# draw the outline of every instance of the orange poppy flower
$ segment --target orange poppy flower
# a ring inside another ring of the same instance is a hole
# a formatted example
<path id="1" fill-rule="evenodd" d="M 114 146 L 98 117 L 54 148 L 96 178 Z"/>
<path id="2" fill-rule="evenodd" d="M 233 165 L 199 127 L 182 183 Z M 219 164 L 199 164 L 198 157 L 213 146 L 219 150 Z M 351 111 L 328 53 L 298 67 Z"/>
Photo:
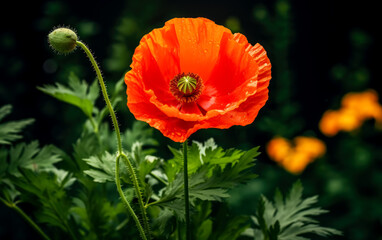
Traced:
<path id="1" fill-rule="evenodd" d="M 276 162 L 289 172 L 295 174 L 300 174 L 306 168 L 308 164 L 312 162 L 316 159 L 324 155 L 326 151 L 326 147 L 324 143 L 320 140 L 316 138 L 300 136 L 293 139 L 293 145 L 290 140 L 280 137 L 276 137 L 271 140 L 267 145 L 266 150 L 270 158 Z"/>
<path id="2" fill-rule="evenodd" d="M 336 135 L 340 131 L 347 131 L 349 132 L 360 128 L 365 120 L 374 118 L 376 122 L 377 126 L 382 124 L 382 107 L 378 101 L 378 94 L 373 90 L 368 90 L 366 91 L 357 93 L 353 92 L 346 94 L 342 99 L 341 103 L 342 107 L 338 110 L 329 110 L 324 113 L 320 121 L 319 126 L 321 132 L 330 137 Z"/>
<path id="3" fill-rule="evenodd" d="M 230 30 L 204 18 L 175 18 L 165 23 L 164 27 L 152 31 L 143 37 L 135 51 L 130 71 L 125 74 L 125 81 L 127 88 L 127 104 L 130 110 L 138 120 L 142 120 L 161 131 L 163 135 L 177 142 L 183 142 L 193 133 L 200 129 L 211 128 L 225 129 L 235 125 L 246 125 L 252 123 L 260 110 L 268 99 L 268 87 L 271 76 L 271 64 L 262 46 L 258 44 L 252 46 L 242 34 L 232 34 Z"/>

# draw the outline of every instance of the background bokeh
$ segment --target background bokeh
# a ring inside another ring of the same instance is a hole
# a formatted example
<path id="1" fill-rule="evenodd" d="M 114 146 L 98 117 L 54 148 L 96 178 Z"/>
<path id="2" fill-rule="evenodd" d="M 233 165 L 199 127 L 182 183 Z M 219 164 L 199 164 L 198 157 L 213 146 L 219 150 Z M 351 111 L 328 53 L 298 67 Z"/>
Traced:
<path id="1" fill-rule="evenodd" d="M 80 78 L 92 81 L 95 76 L 85 55 L 79 50 L 68 56 L 53 54 L 47 43 L 47 35 L 54 26 L 69 26 L 76 29 L 79 36 L 94 51 L 108 85 L 113 86 L 129 69 L 132 55 L 142 36 L 154 28 L 163 26 L 164 22 L 174 17 L 206 17 L 237 32 L 243 33 L 252 44 L 259 42 L 264 46 L 272 63 L 272 76 L 269 100 L 253 124 L 245 127 L 233 127 L 227 130 L 201 130 L 192 136 L 193 140 L 204 141 L 213 136 L 217 143 L 226 148 L 234 147 L 246 149 L 260 144 L 263 154 L 259 156 L 256 172 L 260 175 L 258 179 L 233 191 L 229 202 L 232 211 L 238 214 L 253 213 L 258 198 L 261 193 L 270 198 L 276 186 L 285 191 L 299 178 L 303 182 L 306 195 L 320 195 L 319 205 L 331 212 L 319 218 L 323 225 L 344 231 L 344 236 L 331 239 L 382 239 L 382 130 L 376 128 L 373 120 L 368 121 L 359 129 L 350 133 L 344 132 L 330 138 L 319 132 L 318 123 L 323 113 L 329 109 L 338 109 L 343 95 L 349 92 L 356 92 L 372 89 L 381 94 L 380 14 L 377 3 L 366 0 L 353 5 L 352 1 L 290 1 L 286 0 L 236 1 L 180 1 L 158 0 L 110 1 L 101 0 L 87 1 L 52 1 L 8 1 L 7 6 L 2 6 L 0 40 L 0 105 L 11 104 L 15 107 L 11 119 L 35 118 L 36 122 L 25 130 L 26 140 L 37 139 L 43 144 L 53 144 L 69 152 L 83 127 L 77 123 L 85 120 L 85 116 L 77 109 L 43 94 L 35 87 L 58 82 L 64 83 L 70 72 L 75 72 Z M 301 135 L 315 137 L 325 142 L 327 149 L 325 156 L 312 163 L 301 175 L 292 175 L 271 161 L 265 152 L 265 144 L 276 135 L 291 139 Z M 1 204 L 0 209 L 0 239 L 33 239 L 34 232 L 18 215 Z M 122 129 L 129 128 L 134 120 L 123 102 L 117 109 Z M 156 137 L 162 143 L 158 153 L 163 157 L 168 157 L 170 153 L 165 146 L 175 145 L 156 131 Z"/>

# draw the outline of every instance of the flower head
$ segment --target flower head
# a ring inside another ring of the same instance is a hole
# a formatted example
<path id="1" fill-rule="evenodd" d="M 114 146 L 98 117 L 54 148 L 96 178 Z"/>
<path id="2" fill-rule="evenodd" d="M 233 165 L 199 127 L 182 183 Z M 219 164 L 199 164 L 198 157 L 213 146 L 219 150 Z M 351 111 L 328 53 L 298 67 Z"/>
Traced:
<path id="1" fill-rule="evenodd" d="M 176 18 L 166 22 L 164 27 L 152 31 L 143 37 L 135 51 L 130 71 L 125 74 L 125 81 L 127 88 L 127 104 L 130 110 L 138 120 L 145 121 L 162 132 L 166 136 L 177 142 L 183 142 L 193 133 L 200 129 L 211 128 L 228 128 L 234 125 L 247 125 L 253 122 L 259 111 L 264 105 L 268 98 L 268 87 L 271 76 L 271 64 L 262 46 L 258 44 L 252 46 L 242 34 L 232 34 L 230 30 L 204 18 Z"/>

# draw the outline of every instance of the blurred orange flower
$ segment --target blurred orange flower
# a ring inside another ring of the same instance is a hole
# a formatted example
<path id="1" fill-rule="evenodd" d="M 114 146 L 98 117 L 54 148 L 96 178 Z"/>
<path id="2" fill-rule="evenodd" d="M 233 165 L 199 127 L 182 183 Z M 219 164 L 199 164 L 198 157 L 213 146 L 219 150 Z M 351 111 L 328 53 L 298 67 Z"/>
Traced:
<path id="1" fill-rule="evenodd" d="M 376 91 L 372 90 L 366 90 L 368 91 L 357 93 L 349 93 L 345 95 L 342 99 L 342 108 L 354 110 L 354 111 L 359 118 L 363 120 L 373 118 L 378 121 L 382 121 L 382 107 L 378 101 L 378 95 Z"/>
<path id="2" fill-rule="evenodd" d="M 277 162 L 281 162 L 288 156 L 290 151 L 291 151 L 292 147 L 291 143 L 286 139 L 284 138 L 278 137 L 273 139 L 268 143 L 267 148 L 267 152 L 268 154 L 273 160 Z"/>
<path id="3" fill-rule="evenodd" d="M 290 172 L 294 174 L 298 174 L 302 172 L 306 167 L 310 163 L 315 160 L 315 159 L 324 155 L 326 151 L 326 146 L 321 140 L 311 137 L 300 136 L 293 139 L 293 143 L 285 138 L 279 137 L 273 138 L 267 145 L 266 150 L 270 158 L 275 161 L 285 169 Z"/>
<path id="4" fill-rule="evenodd" d="M 327 136 L 332 136 L 336 135 L 340 131 L 352 131 L 359 128 L 365 120 L 370 119 L 375 119 L 378 125 L 382 123 L 382 106 L 378 102 L 378 94 L 373 90 L 369 90 L 359 93 L 349 93 L 345 95 L 342 99 L 341 104 L 341 108 L 338 110 L 329 110 L 324 113 L 320 121 L 319 126 L 321 132 Z"/>
<path id="5" fill-rule="evenodd" d="M 135 51 L 130 71 L 125 74 L 125 81 L 127 88 L 127 104 L 130 110 L 138 120 L 142 120 L 161 131 L 163 135 L 177 142 L 183 142 L 193 133 L 200 129 L 211 128 L 225 129 L 235 125 L 247 125 L 252 123 L 268 98 L 268 87 L 271 76 L 271 64 L 263 47 L 259 44 L 251 45 L 247 40 L 245 36 L 239 33 L 234 34 L 228 29 L 204 18 L 175 18 L 165 23 L 164 27 L 155 29 L 143 37 Z"/>

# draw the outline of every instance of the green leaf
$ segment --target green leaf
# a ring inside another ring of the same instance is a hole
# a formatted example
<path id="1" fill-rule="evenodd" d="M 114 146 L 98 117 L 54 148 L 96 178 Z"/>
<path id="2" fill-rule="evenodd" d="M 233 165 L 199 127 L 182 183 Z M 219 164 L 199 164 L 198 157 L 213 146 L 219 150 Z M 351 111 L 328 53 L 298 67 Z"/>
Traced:
<path id="1" fill-rule="evenodd" d="M 203 144 L 198 142 L 193 142 L 188 151 L 188 156 L 190 164 L 193 168 L 189 174 L 189 193 L 191 204 L 194 205 L 199 201 L 221 201 L 225 198 L 229 197 L 228 190 L 241 183 L 244 183 L 258 175 L 253 173 L 254 159 L 258 154 L 258 147 L 245 151 L 231 149 L 225 150 L 217 146 L 211 138 Z M 164 171 L 168 179 L 169 184 L 159 194 L 160 198 L 155 205 L 163 206 L 175 200 L 184 198 L 183 174 L 182 170 L 183 154 L 181 150 L 176 149 L 169 147 L 174 156 L 171 160 L 164 162 Z M 218 161 L 222 158 L 222 162 Z"/>
<path id="2" fill-rule="evenodd" d="M 138 178 L 141 184 L 144 184 L 146 176 L 157 166 L 160 159 L 157 157 L 150 155 L 149 154 L 156 150 L 152 149 L 148 149 L 144 150 L 143 148 L 144 144 L 140 141 L 136 141 L 132 146 L 130 152 L 128 152 L 128 157 L 135 167 L 137 172 Z"/>
<path id="3" fill-rule="evenodd" d="M 7 160 L 8 154 L 8 150 L 6 149 L 1 148 L 0 151 L 0 180 L 4 177 L 5 177 L 8 166 Z"/>
<path id="4" fill-rule="evenodd" d="M 168 208 L 162 208 L 158 216 L 154 220 L 153 225 L 159 230 L 159 234 L 164 237 L 168 239 L 170 234 L 175 230 L 176 224 L 176 219 L 172 211 Z"/>
<path id="5" fill-rule="evenodd" d="M 253 158 L 258 157 L 258 147 L 247 151 L 243 151 L 235 149 L 231 149 L 225 150 L 222 148 L 217 146 L 212 138 L 208 140 L 203 144 L 194 140 L 192 144 L 188 149 L 188 173 L 191 174 L 195 173 L 196 171 L 204 165 L 210 165 L 210 169 L 214 169 L 217 164 L 223 170 L 228 164 L 230 169 L 237 163 L 239 164 L 229 175 L 233 176 L 237 174 L 245 169 L 248 169 L 254 166 L 253 162 Z M 169 148 L 174 156 L 164 167 L 166 174 L 170 182 L 174 178 L 182 168 L 183 164 L 183 153 L 182 149 L 177 149 L 170 147 Z M 255 176 L 253 175 L 248 177 L 251 178 Z M 226 174 L 229 172 L 227 170 Z"/>
<path id="6" fill-rule="evenodd" d="M 103 153 L 105 151 L 101 145 L 97 138 L 97 136 L 93 131 L 92 133 L 84 134 L 78 139 L 77 140 L 73 147 L 74 152 L 73 155 L 74 158 L 81 171 L 86 170 L 88 169 L 88 165 L 83 160 L 84 158 L 88 158 L 94 155 L 99 155 Z"/>
<path id="7" fill-rule="evenodd" d="M 317 216 L 328 211 L 316 207 L 312 207 L 313 204 L 317 203 L 317 196 L 310 197 L 305 199 L 302 198 L 303 189 L 300 180 L 293 185 L 293 186 L 285 200 L 279 190 L 276 191 L 273 203 L 263 196 L 260 201 L 256 216 L 251 217 L 258 229 L 253 229 L 255 239 L 261 239 L 265 238 L 272 239 L 288 240 L 297 239 L 307 239 L 299 235 L 308 234 L 315 234 L 320 236 L 341 235 L 340 231 L 330 228 L 320 226 L 317 221 L 312 218 L 312 216 Z"/>
<path id="8" fill-rule="evenodd" d="M 197 239 L 203 240 L 207 240 L 208 238 L 211 234 L 212 230 L 213 222 L 211 219 L 207 219 L 203 221 L 197 230 L 196 236 L 197 234 Z"/>
<path id="9" fill-rule="evenodd" d="M 23 128 L 30 124 L 34 122 L 34 119 L 24 119 L 26 120 L 13 121 L 2 123 L 0 125 L 0 144 L 10 144 L 14 141 L 22 138 L 22 136 L 18 134 L 19 132 L 23 130 Z M 0 108 L 0 120 L 1 120 L 6 116 L 10 114 L 12 110 L 12 106 L 10 105 L 6 105 Z"/>
<path id="10" fill-rule="evenodd" d="M 0 179 L 0 183 L 1 189 L 0 191 L 5 198 L 7 202 L 11 203 L 15 203 L 16 202 L 16 198 L 21 194 L 16 188 L 12 181 L 8 179 Z"/>
<path id="11" fill-rule="evenodd" d="M 8 170 L 9 174 L 16 176 L 20 176 L 20 168 L 28 169 L 32 170 L 36 172 L 41 171 L 49 171 L 55 169 L 54 164 L 62 160 L 57 153 L 55 147 L 51 145 L 44 146 L 41 150 L 37 141 L 34 141 L 28 144 L 21 143 L 15 146 L 11 147 L 9 154 L 9 165 Z"/>
<path id="12" fill-rule="evenodd" d="M 153 138 L 153 128 L 150 128 L 149 125 L 143 122 L 139 121 L 135 121 L 133 124 L 131 129 L 127 129 L 122 136 L 124 147 L 126 149 L 130 149 L 132 148 L 134 143 L 136 142 L 140 142 L 143 146 L 157 146 L 158 142 Z"/>
<path id="13" fill-rule="evenodd" d="M 208 163 L 211 164 L 219 164 L 223 166 L 229 163 L 233 163 L 237 162 L 244 153 L 243 151 L 235 149 L 231 149 L 225 150 L 222 148 L 217 146 L 212 138 L 208 140 L 203 144 L 196 142 L 194 143 L 197 145 L 199 149 L 201 162 L 204 164 Z"/>
<path id="14" fill-rule="evenodd" d="M 116 155 L 114 154 L 110 154 L 109 152 L 105 152 L 101 157 L 96 156 L 92 156 L 88 158 L 82 159 L 93 168 L 86 170 L 83 172 L 93 178 L 94 181 L 97 182 L 103 183 L 108 181 L 113 182 L 114 182 L 115 178 L 115 167 Z"/>
<path id="15" fill-rule="evenodd" d="M 238 239 L 241 234 L 248 228 L 249 224 L 248 217 L 246 216 L 235 216 L 230 214 L 228 208 L 221 204 L 215 214 L 217 215 L 213 216 L 213 220 L 214 218 L 213 225 L 212 234 L 210 235 L 209 240 L 213 240 L 217 239 L 222 240 L 227 240 Z"/>
<path id="16" fill-rule="evenodd" d="M 85 81 L 81 82 L 79 78 L 72 72 L 68 78 L 68 85 L 70 86 L 65 86 L 57 82 L 56 85 L 46 85 L 42 87 L 38 87 L 38 89 L 47 94 L 59 100 L 73 105 L 81 109 L 88 117 L 92 116 L 95 101 L 99 95 L 99 89 L 98 82 L 95 80 L 90 87 Z"/>
<path id="17" fill-rule="evenodd" d="M 38 208 L 37 219 L 40 221 L 59 228 L 66 232 L 75 232 L 77 228 L 72 219 L 69 212 L 71 201 L 68 191 L 68 187 L 74 182 L 74 178 L 72 178 L 72 174 L 62 171 L 64 170 L 56 171 L 41 171 L 37 172 L 29 169 L 22 169 L 20 170 L 22 177 L 13 178 L 13 182 L 23 193 L 23 199 L 27 199 Z"/>
<path id="18" fill-rule="evenodd" d="M 77 224 L 83 228 L 86 239 L 116 239 L 114 238 L 110 237 L 116 233 L 115 229 L 116 229 L 119 223 L 118 219 L 118 215 L 124 213 L 125 209 L 122 202 L 118 202 L 114 204 L 107 198 L 107 194 L 105 194 L 104 187 L 98 184 L 88 184 L 85 189 L 80 190 L 78 197 L 73 198 L 73 203 L 70 211 L 75 217 Z"/>

